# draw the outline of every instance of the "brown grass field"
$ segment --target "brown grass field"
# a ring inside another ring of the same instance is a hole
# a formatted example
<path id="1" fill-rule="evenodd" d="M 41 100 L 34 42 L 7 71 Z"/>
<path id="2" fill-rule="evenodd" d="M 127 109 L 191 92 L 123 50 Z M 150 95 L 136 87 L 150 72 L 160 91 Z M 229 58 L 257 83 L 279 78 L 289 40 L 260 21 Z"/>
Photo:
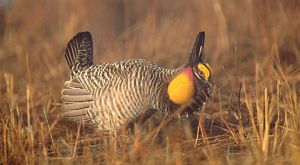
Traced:
<path id="1" fill-rule="evenodd" d="M 184 0 L 147 1 L 131 0 L 125 1 L 109 0 L 93 1 L 43 0 L 15 0 L 5 6 L 0 6 L 0 164 L 91 164 L 95 163 L 112 164 L 242 164 L 298 164 L 300 159 L 300 2 L 295 0 L 286 1 L 280 0 Z M 168 67 L 177 67 L 187 59 L 198 31 L 206 31 L 206 61 L 211 65 L 213 79 L 215 86 L 213 94 L 203 112 L 199 114 L 199 121 L 195 124 L 175 119 L 168 119 L 161 121 L 158 127 L 151 126 L 151 121 L 144 127 L 135 124 L 133 133 L 125 129 L 113 134 L 104 134 L 71 122 L 67 122 L 61 119 L 60 94 L 64 82 L 69 78 L 67 65 L 64 56 L 64 50 L 69 39 L 80 31 L 89 31 L 93 34 L 95 63 L 107 62 L 131 58 L 143 58 Z"/>

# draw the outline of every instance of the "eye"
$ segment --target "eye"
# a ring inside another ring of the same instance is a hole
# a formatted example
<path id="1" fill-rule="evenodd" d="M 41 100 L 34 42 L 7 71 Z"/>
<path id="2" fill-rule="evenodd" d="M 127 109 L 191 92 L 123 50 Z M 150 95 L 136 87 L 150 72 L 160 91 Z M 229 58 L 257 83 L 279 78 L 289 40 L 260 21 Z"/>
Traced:
<path id="1" fill-rule="evenodd" d="M 204 78 L 208 79 L 210 76 L 210 67 L 208 63 L 204 63 L 206 64 L 198 64 L 197 68 L 198 68 L 199 71 L 201 71 L 204 77 Z"/>

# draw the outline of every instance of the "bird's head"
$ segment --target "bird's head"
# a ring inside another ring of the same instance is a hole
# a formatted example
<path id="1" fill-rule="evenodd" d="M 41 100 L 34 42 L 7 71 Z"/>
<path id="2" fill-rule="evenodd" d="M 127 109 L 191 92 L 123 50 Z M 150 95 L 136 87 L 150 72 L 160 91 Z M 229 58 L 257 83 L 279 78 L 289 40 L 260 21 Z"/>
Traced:
<path id="1" fill-rule="evenodd" d="M 167 92 L 170 100 L 175 104 L 184 105 L 188 104 L 193 100 L 202 104 L 207 101 L 207 98 L 211 95 L 211 91 L 213 86 L 211 78 L 211 69 L 208 63 L 204 63 L 204 49 L 203 51 L 204 43 L 204 39 L 205 35 L 204 32 L 200 32 L 197 37 L 188 62 L 185 66 L 183 70 L 178 73 L 170 82 L 168 86 Z"/>

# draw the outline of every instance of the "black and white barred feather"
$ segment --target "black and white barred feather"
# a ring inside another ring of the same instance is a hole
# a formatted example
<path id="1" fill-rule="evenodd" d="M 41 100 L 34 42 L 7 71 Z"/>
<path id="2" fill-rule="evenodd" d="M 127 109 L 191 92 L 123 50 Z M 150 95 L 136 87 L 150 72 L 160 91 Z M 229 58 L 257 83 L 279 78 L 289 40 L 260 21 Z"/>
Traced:
<path id="1" fill-rule="evenodd" d="M 168 112 L 179 106 L 171 102 L 167 95 L 167 86 L 170 81 L 185 65 L 176 69 L 167 69 L 142 59 L 133 59 L 112 63 L 105 63 L 98 65 L 93 65 L 93 46 L 91 34 L 88 32 L 81 32 L 76 35 L 67 45 L 65 57 L 69 66 L 71 74 L 70 80 L 65 82 L 61 98 L 63 103 L 62 107 L 65 117 L 78 121 L 83 120 L 96 126 L 101 130 L 115 130 L 123 126 L 128 122 L 132 121 L 147 110 L 156 109 L 162 111 Z M 187 65 L 193 65 L 203 61 L 203 53 L 204 33 L 199 33 Z M 201 98 L 201 104 L 205 103 L 207 98 Z M 193 104 L 191 106 L 197 106 Z M 200 96 L 194 97 L 199 98 Z"/>

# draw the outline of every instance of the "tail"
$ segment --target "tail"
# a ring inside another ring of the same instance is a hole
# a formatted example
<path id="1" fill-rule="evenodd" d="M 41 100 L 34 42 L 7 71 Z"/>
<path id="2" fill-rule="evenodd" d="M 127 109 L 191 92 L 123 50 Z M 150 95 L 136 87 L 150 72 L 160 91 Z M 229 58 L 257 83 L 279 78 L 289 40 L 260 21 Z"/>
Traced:
<path id="1" fill-rule="evenodd" d="M 66 60 L 71 71 L 75 71 L 79 70 L 84 69 L 92 65 L 93 65 L 93 46 L 92 37 L 90 33 L 88 32 L 80 32 L 70 40 L 68 44 L 66 49 L 65 56 Z"/>
<path id="2" fill-rule="evenodd" d="M 205 57 L 204 50 L 204 44 L 205 36 L 205 32 L 199 32 L 193 47 L 191 53 L 189 60 L 187 64 L 187 66 L 193 66 L 204 62 L 204 55 Z"/>

